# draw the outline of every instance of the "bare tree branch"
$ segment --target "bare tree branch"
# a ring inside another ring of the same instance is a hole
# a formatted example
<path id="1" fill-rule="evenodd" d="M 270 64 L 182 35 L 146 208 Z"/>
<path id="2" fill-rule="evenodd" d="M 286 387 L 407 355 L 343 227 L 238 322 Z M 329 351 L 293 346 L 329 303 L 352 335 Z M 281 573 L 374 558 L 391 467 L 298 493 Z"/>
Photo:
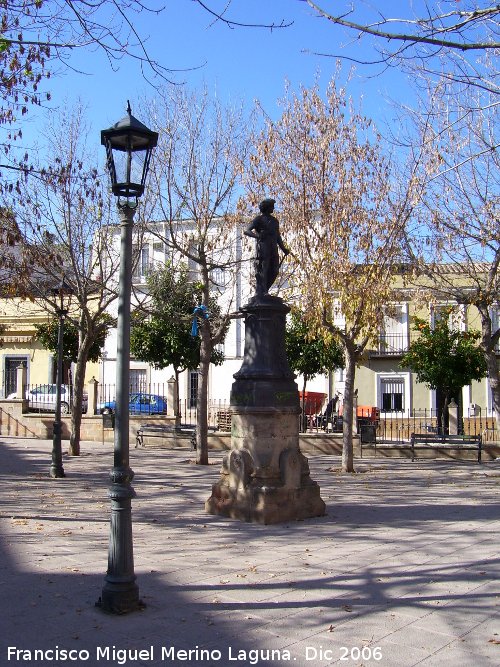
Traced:
<path id="1" fill-rule="evenodd" d="M 229 0 L 224 11 L 218 12 L 210 8 L 206 3 L 201 0 L 195 0 L 200 6 L 217 20 L 224 23 L 231 28 L 237 27 L 254 28 L 264 28 L 272 30 L 280 28 L 284 28 L 292 26 L 294 21 L 287 22 L 283 19 L 279 24 L 273 23 L 246 23 L 230 19 L 225 16 L 227 9 L 231 4 L 231 0 Z"/>

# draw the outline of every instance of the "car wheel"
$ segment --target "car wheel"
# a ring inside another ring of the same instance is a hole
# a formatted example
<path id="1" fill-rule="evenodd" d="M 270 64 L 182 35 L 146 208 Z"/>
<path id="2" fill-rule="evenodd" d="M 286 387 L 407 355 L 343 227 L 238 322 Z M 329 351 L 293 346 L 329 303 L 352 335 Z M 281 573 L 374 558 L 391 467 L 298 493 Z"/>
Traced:
<path id="1" fill-rule="evenodd" d="M 105 408 L 101 410 L 101 414 L 103 415 L 112 414 L 112 410 L 109 408 Z"/>
<path id="2" fill-rule="evenodd" d="M 69 411 L 69 406 L 67 403 L 63 402 L 61 404 L 61 414 L 69 414 L 70 410 Z"/>

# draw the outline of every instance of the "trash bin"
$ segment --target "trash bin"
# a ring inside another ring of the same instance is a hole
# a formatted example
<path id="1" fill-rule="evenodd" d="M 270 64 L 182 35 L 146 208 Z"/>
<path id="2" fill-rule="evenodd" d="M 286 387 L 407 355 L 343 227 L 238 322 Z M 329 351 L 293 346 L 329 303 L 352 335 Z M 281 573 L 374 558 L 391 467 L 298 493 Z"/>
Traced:
<path id="1" fill-rule="evenodd" d="M 362 424 L 360 427 L 360 433 L 361 443 L 376 443 L 376 426 L 369 424 Z"/>
<path id="2" fill-rule="evenodd" d="M 104 414 L 102 415 L 103 419 L 103 428 L 108 429 L 114 429 L 115 427 L 115 417 L 114 413 L 107 413 L 109 414 Z"/>

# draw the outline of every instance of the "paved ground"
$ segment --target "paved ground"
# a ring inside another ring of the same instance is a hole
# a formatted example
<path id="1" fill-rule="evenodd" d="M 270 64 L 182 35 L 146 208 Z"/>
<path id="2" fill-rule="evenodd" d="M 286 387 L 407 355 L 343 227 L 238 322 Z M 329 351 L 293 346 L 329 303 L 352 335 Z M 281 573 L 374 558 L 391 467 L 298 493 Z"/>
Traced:
<path id="1" fill-rule="evenodd" d="M 500 463 L 449 462 L 366 459 L 358 465 L 358 475 L 345 476 L 338 474 L 339 459 L 323 456 L 310 458 L 311 474 L 320 483 L 327 508 L 326 517 L 276 526 L 246 524 L 204 514 L 203 505 L 219 472 L 220 454 L 213 454 L 209 468 L 193 465 L 190 452 L 155 449 L 131 450 L 137 496 L 133 503 L 135 568 L 145 610 L 121 617 L 105 615 L 94 606 L 104 582 L 109 528 L 108 472 L 112 462 L 111 446 L 84 442 L 81 457 L 63 459 L 67 477 L 59 481 L 48 478 L 51 442 L 0 437 L 0 596 L 0 666 L 11 665 L 127 665 L 280 666 L 373 665 L 404 667 L 414 665 L 447 667 L 500 665 Z"/>

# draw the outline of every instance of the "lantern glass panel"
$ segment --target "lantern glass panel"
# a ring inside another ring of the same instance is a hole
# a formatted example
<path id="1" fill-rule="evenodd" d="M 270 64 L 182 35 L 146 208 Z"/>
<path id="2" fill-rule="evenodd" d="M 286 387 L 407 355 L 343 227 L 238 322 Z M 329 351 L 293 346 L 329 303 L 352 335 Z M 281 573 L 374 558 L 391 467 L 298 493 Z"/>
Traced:
<path id="1" fill-rule="evenodd" d="M 134 193 L 142 189 L 143 176 L 144 170 L 144 164 L 147 151 L 141 151 L 137 153 L 131 153 L 115 150 L 114 153 L 114 162 L 116 174 L 116 184 L 121 188 L 128 189 Z"/>

